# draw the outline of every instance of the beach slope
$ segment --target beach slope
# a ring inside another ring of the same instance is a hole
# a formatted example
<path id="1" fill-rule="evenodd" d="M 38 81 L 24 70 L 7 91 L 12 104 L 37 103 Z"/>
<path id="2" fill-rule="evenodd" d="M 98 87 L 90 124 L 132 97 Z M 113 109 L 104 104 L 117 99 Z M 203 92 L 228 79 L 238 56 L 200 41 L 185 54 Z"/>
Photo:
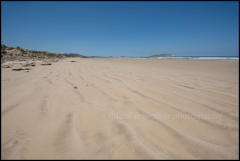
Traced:
<path id="1" fill-rule="evenodd" d="M 143 59 L 114 59 L 66 58 L 48 65 L 36 62 L 35 66 L 31 66 L 29 70 L 14 70 L 18 64 L 2 67 L 1 92 L 1 131 L 1 153 L 2 159 L 238 159 L 239 142 L 238 138 L 239 132 L 238 122 L 239 118 L 239 90 L 238 60 L 165 60 Z"/>

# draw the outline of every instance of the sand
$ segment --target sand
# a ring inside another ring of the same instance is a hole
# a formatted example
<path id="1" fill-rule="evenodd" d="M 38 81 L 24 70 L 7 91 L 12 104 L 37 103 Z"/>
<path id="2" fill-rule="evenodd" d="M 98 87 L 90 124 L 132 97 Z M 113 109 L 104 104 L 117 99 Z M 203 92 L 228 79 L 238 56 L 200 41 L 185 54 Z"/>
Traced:
<path id="1" fill-rule="evenodd" d="M 68 58 L 45 66 L 37 64 L 28 71 L 12 71 L 14 67 L 8 68 L 2 68 L 1 91 L 1 123 L 2 127 L 1 140 L 1 153 L 2 159 L 238 159 L 239 142 L 238 138 L 239 134 L 239 114 L 239 90 L 238 60 L 156 60 L 134 59 L 110 59 Z"/>

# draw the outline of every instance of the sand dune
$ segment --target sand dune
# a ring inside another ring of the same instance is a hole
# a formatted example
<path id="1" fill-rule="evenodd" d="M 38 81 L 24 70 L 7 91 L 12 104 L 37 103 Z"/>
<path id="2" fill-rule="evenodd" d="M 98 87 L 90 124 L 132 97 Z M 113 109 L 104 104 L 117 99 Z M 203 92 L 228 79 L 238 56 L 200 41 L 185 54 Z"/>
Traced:
<path id="1" fill-rule="evenodd" d="M 94 59 L 68 58 L 47 66 L 38 64 L 29 71 L 14 71 L 10 68 L 2 68 L 2 101 L 1 105 L 2 129 L 1 135 L 2 143 L 2 159 L 238 159 L 239 142 L 238 138 L 239 102 L 239 89 L 238 60 L 155 60 L 125 59 Z"/>

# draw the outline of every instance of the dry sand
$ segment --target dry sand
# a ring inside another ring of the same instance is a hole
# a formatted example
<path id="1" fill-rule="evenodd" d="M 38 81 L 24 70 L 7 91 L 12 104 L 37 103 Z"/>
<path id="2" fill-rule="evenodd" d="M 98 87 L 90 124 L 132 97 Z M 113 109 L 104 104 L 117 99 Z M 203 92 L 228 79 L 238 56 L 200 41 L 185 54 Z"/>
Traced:
<path id="1" fill-rule="evenodd" d="M 238 87 L 239 89 L 238 60 L 159 60 L 129 59 L 90 59 L 73 58 L 65 59 L 48 66 L 43 66 L 38 64 L 29 71 L 12 71 L 12 68 L 2 68 L 1 113 L 2 128 L 1 139 L 2 159 L 238 159 L 239 139 L 238 141 L 239 99 Z"/>

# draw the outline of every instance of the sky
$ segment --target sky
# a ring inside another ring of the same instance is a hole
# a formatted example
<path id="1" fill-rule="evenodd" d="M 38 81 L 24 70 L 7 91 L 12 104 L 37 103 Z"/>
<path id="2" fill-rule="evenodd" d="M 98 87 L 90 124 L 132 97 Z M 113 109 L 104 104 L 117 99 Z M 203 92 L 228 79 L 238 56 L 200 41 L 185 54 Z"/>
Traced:
<path id="1" fill-rule="evenodd" d="M 33 2 L 13 2 L 1 1 L 1 43 L 13 47 L 19 46 L 25 49 L 54 52 L 57 53 L 77 53 L 88 56 L 110 56 L 117 57 L 122 56 L 143 57 L 155 54 L 168 53 L 174 54 L 177 56 L 238 56 L 239 50 L 239 3 L 234 1 L 224 2 L 159 2 L 138 2 L 134 1 L 130 2 L 95 2 L 91 1 L 85 2 Z"/>

